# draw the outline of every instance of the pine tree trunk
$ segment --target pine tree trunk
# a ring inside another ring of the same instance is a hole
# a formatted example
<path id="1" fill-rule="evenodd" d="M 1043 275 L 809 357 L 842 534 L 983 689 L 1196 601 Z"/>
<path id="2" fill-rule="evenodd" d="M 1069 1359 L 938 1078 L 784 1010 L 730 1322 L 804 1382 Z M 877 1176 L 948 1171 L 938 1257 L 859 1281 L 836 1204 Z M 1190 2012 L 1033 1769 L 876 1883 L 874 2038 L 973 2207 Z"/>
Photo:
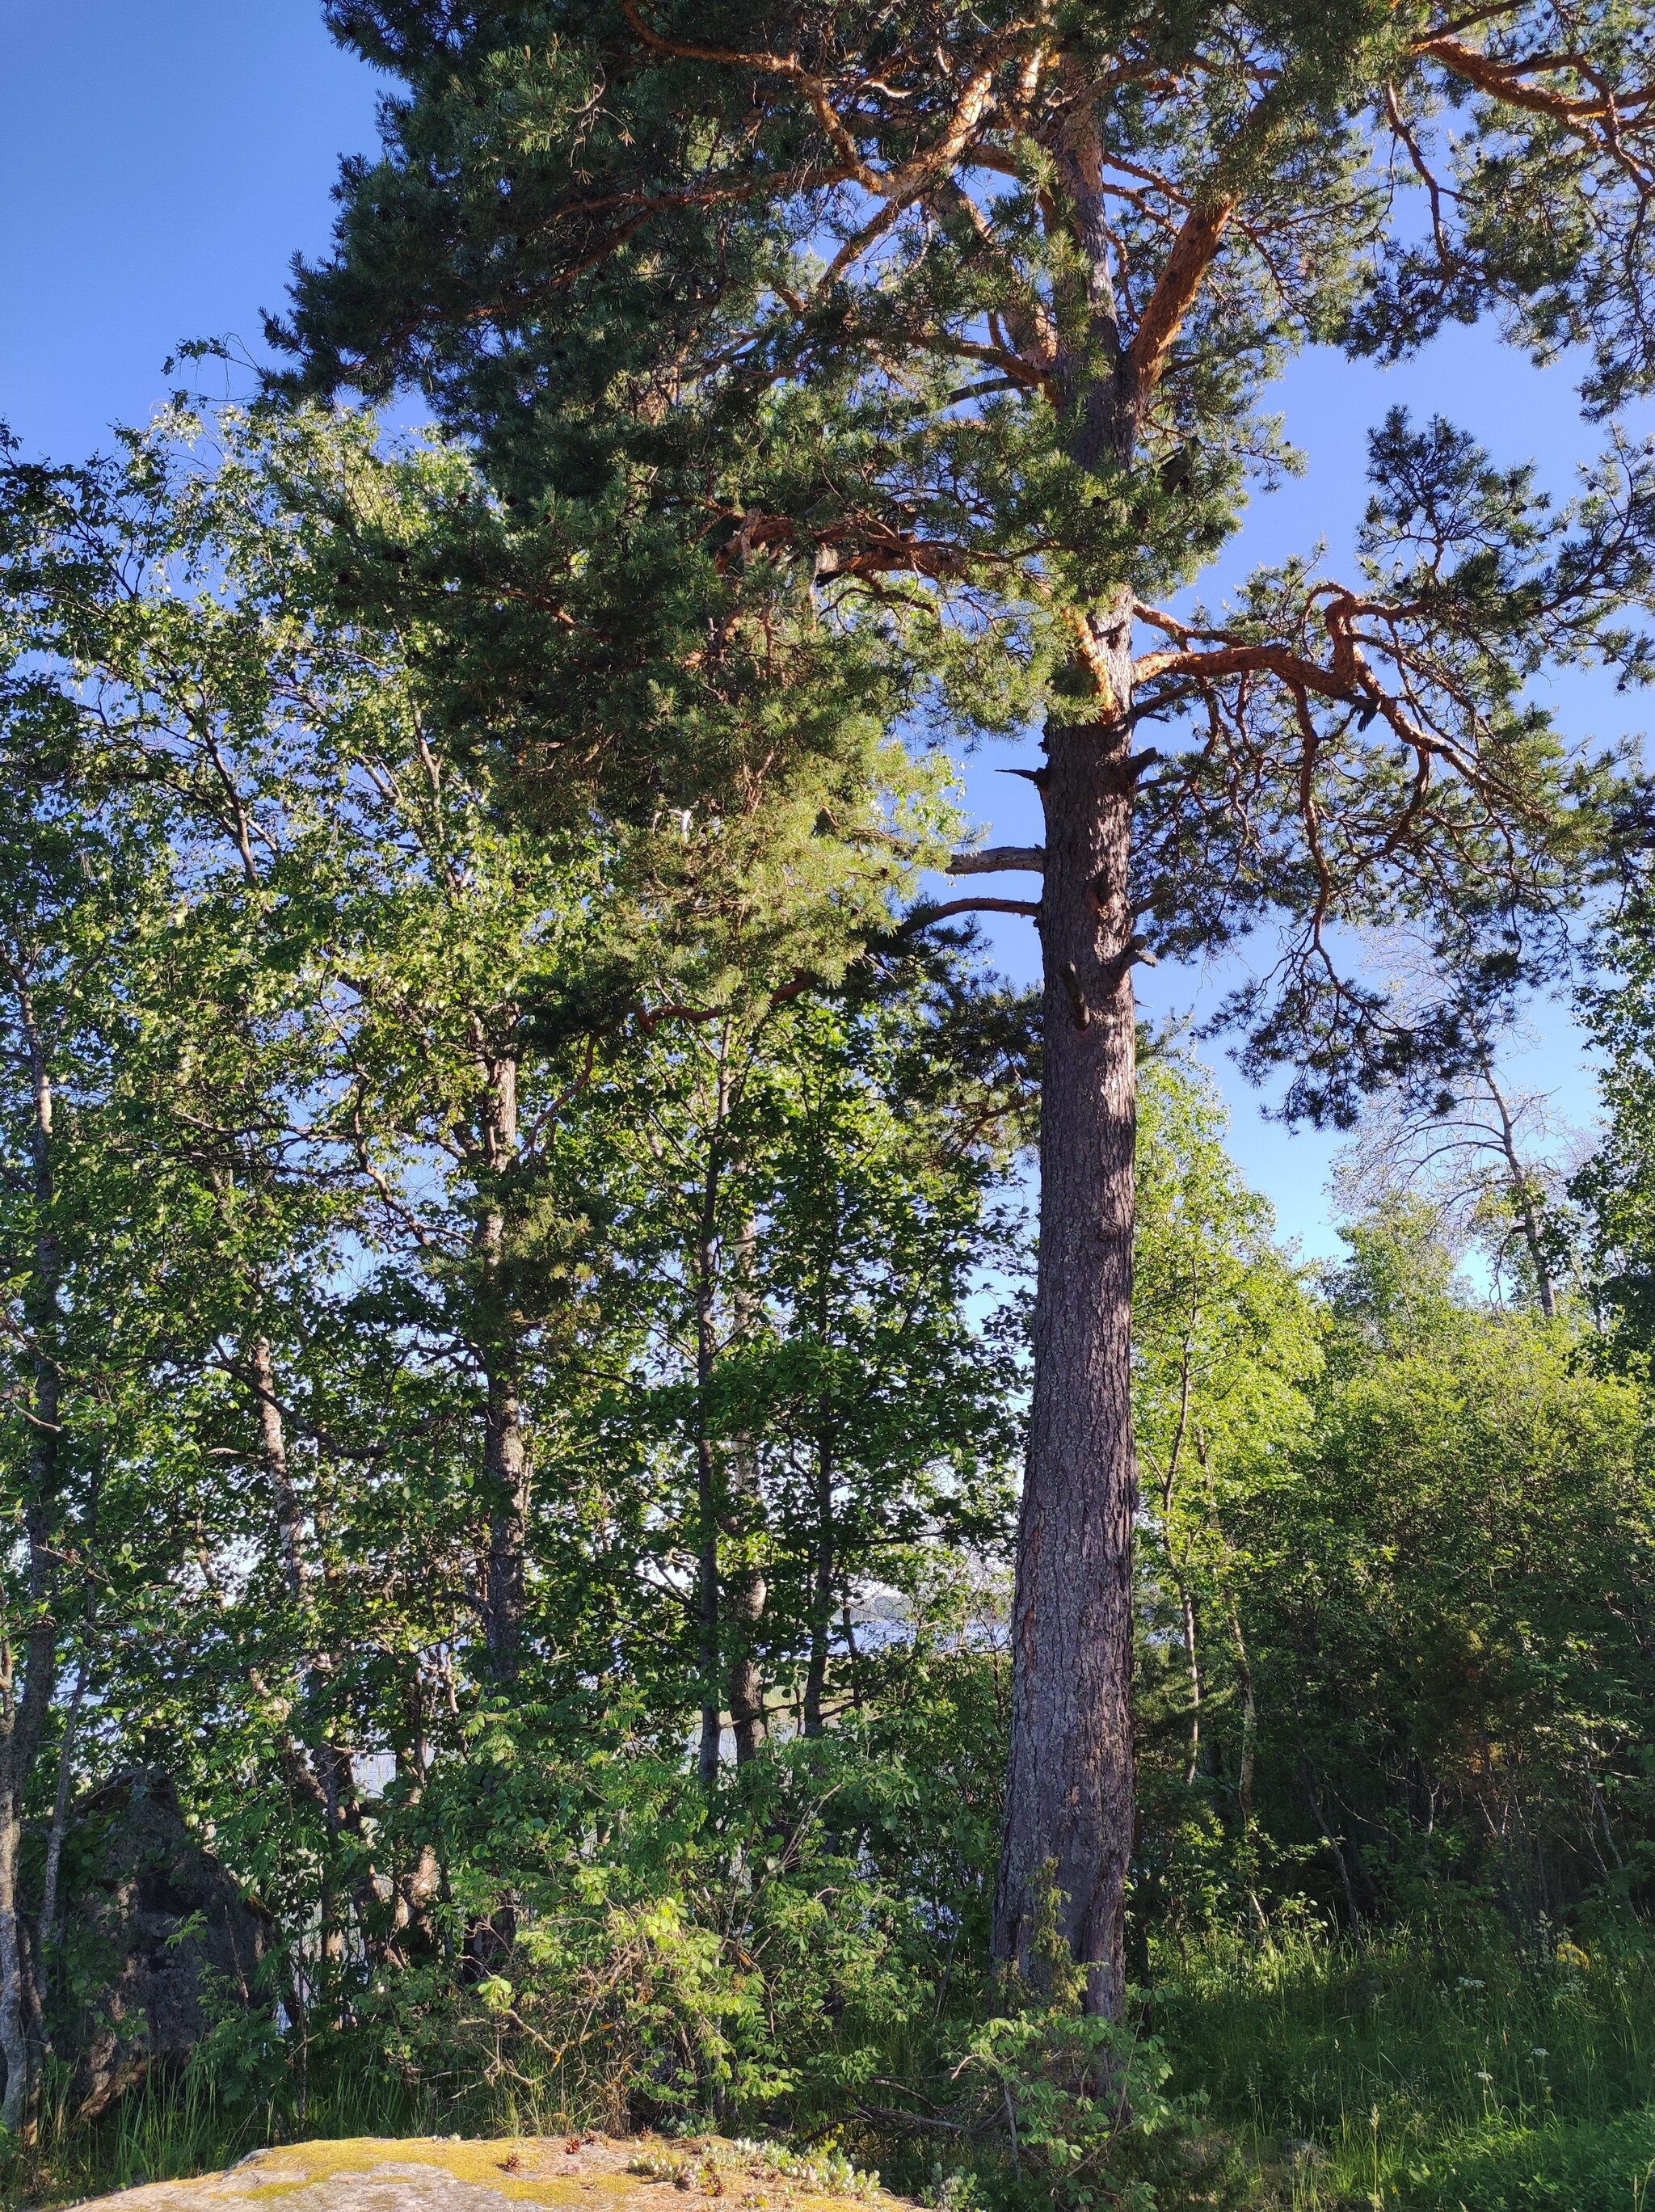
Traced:
<path id="1" fill-rule="evenodd" d="M 1034 1947 L 1046 1891 L 1054 1893 L 1058 1926 L 1085 1972 L 1088 2008 L 1112 2017 L 1125 2000 L 1124 1898 L 1133 1837 L 1132 1541 L 1137 1480 L 1130 1392 L 1136 1116 L 1136 1032 L 1130 868 L 1133 774 L 1125 716 L 1048 730 L 1041 786 L 1047 825 L 1043 902 L 1045 1066 L 1040 1130 L 1042 1173 L 1029 1454 L 1020 1524 L 1013 1631 L 1014 1674 L 1007 1815 L 995 1917 L 996 1956 L 1034 1981 L 1042 1977 Z M 1094 628 L 1093 645 L 1122 707 L 1131 698 L 1130 611 L 1123 606 Z"/>

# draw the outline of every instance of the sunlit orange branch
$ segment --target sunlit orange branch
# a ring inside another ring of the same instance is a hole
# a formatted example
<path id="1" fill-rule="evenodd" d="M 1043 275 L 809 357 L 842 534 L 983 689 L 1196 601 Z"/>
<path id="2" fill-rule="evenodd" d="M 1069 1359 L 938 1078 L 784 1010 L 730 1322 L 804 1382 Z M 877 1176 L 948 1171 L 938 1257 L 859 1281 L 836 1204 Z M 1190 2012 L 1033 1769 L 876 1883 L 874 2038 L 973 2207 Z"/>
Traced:
<path id="1" fill-rule="evenodd" d="M 1508 62 L 1487 54 L 1454 37 L 1437 36 L 1422 40 L 1419 51 L 1446 66 L 1464 80 L 1501 100 L 1573 125 L 1628 118 L 1634 111 L 1649 107 L 1655 100 L 1655 87 L 1640 86 L 1620 94 L 1599 88 L 1591 98 L 1579 97 L 1528 81 L 1533 72 L 1571 71 L 1591 79 L 1597 75 L 1581 58 L 1569 55 L 1543 55 Z"/>
<path id="2" fill-rule="evenodd" d="M 1165 371 L 1168 358 L 1216 255 L 1236 207 L 1235 200 L 1228 198 L 1195 208 L 1185 219 L 1142 318 L 1126 359 L 1135 404 L 1140 416 Z"/>

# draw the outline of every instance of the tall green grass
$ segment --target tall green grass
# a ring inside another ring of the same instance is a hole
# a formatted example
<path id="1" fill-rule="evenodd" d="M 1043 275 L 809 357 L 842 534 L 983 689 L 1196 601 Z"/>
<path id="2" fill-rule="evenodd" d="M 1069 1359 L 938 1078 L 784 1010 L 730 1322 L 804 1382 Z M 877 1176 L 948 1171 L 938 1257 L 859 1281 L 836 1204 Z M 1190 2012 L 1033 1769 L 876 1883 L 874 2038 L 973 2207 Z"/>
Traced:
<path id="1" fill-rule="evenodd" d="M 1164 1956 L 1153 2022 L 1175 2063 L 1174 2087 L 1203 2097 L 1212 2125 L 1235 2136 L 1258 2172 L 1258 2196 L 1309 2212 L 1333 2207 L 1483 2212 L 1655 2212 L 1655 1945 L 1636 1930 L 1609 1933 L 1585 1947 L 1567 1940 L 1519 1949 L 1429 1926 L 1377 1937 L 1360 1947 L 1302 1932 L 1258 1944 L 1211 1939 Z"/>
<path id="2" fill-rule="evenodd" d="M 309 2137 L 343 2138 L 362 2135 L 415 2135 L 448 2131 L 446 2111 L 384 2072 L 341 2072 L 322 2082 L 292 2083 L 280 2099 L 227 2100 L 211 2081 L 191 2071 L 152 2073 L 91 2123 L 74 2119 L 66 2069 L 49 2067 L 36 2138 L 0 2159 L 0 2201 L 9 2207 L 64 2203 L 141 2185 L 218 2171 L 261 2146 Z"/>

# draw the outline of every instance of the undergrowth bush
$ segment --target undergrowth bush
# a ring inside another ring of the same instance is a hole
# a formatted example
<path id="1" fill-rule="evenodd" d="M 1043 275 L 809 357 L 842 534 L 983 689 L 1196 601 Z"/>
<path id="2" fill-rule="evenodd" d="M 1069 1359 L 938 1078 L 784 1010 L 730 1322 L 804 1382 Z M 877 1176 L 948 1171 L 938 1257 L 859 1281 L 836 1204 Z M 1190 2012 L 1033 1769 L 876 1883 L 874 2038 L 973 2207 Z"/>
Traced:
<path id="1" fill-rule="evenodd" d="M 1152 1947 L 1152 1979 L 1119 2027 L 1083 2018 L 1068 1992 L 974 1990 L 969 2006 L 943 2009 L 917 1967 L 925 1929 L 874 1915 L 876 2003 L 819 2012 L 809 2046 L 806 2008 L 834 1992 L 834 1969 L 817 1965 L 792 1998 L 784 1990 L 823 1923 L 808 1916 L 792 1947 L 775 1940 L 766 1903 L 749 1918 L 691 1922 L 688 1898 L 650 1909 L 597 1898 L 544 1947 L 526 1917 L 499 1972 L 480 1977 L 445 2008 L 431 1999 L 412 2028 L 391 2007 L 312 2033 L 270 2094 L 258 2091 L 259 2069 L 229 2063 L 228 2026 L 179 2075 L 155 2074 L 91 2126 L 75 2127 L 61 2093 L 49 2099 L 38 2143 L 11 2157 L 7 2201 L 53 2200 L 221 2166 L 260 2142 L 304 2136 L 530 2132 L 649 2124 L 676 2142 L 639 2154 L 660 2179 L 695 2178 L 711 2160 L 759 2160 L 794 2185 L 861 2195 L 876 2168 L 888 2186 L 947 2212 L 1034 2212 L 1045 2206 L 1149 2212 L 1641 2212 L 1655 2172 L 1655 1945 L 1632 1923 L 1520 1947 L 1468 1919 L 1423 1920 L 1355 1942 L 1290 1920 L 1252 1938 L 1226 1929 Z M 824 1861 L 781 1856 L 705 1903 L 803 1883 Z"/>
<path id="2" fill-rule="evenodd" d="M 779 1745 L 728 1777 L 710 1801 L 674 1759 L 629 1747 L 571 1760 L 500 1721 L 463 1787 L 437 1778 L 420 1804 L 388 1808 L 380 1854 L 433 1838 L 450 1876 L 422 1924 L 339 1957 L 274 1953 L 252 2004 L 227 1987 L 215 2025 L 186 2067 L 151 2075 L 94 2123 L 76 2122 L 65 2066 L 53 2069 L 36 2142 L 11 2153 L 7 2201 L 57 2200 L 221 2165 L 258 2143 L 312 2136 L 652 2130 L 683 2142 L 642 2154 L 670 2179 L 723 2158 L 758 2159 L 797 2186 L 865 2193 L 870 2172 L 943 2212 L 1640 2212 L 1655 2167 L 1655 1947 L 1629 1914 L 1568 1933 L 1541 1923 L 1516 1936 L 1470 1894 L 1385 1929 L 1339 1936 L 1313 1903 L 1274 1895 L 1268 1912 L 1161 1918 L 1141 1948 L 1144 1981 L 1120 2024 L 1088 2018 L 1051 1911 L 1030 1986 L 1006 1984 L 986 1966 L 995 1836 L 992 1736 L 973 1754 L 967 1729 L 912 1740 L 892 1712 L 816 1741 Z"/>

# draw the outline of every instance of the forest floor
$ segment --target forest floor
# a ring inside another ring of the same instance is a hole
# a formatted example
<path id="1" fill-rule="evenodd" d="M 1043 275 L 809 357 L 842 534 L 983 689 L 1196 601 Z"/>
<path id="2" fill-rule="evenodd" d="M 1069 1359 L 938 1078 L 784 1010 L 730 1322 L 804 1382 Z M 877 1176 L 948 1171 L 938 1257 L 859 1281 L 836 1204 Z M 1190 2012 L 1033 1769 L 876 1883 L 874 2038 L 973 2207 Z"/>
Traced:
<path id="1" fill-rule="evenodd" d="M 545 2212 L 875 2212 L 901 2202 L 864 2183 L 852 2195 L 820 2185 L 817 2172 L 779 2168 L 771 2147 L 711 2137 L 673 2142 L 640 2136 L 621 2141 L 588 2136 L 491 2139 L 363 2137 L 307 2142 L 255 2152 L 227 2171 L 194 2179 L 155 2182 L 94 2201 L 126 2212 L 249 2212 L 268 2204 L 276 2212 L 506 2212 L 513 2203 L 543 2208 Z"/>

